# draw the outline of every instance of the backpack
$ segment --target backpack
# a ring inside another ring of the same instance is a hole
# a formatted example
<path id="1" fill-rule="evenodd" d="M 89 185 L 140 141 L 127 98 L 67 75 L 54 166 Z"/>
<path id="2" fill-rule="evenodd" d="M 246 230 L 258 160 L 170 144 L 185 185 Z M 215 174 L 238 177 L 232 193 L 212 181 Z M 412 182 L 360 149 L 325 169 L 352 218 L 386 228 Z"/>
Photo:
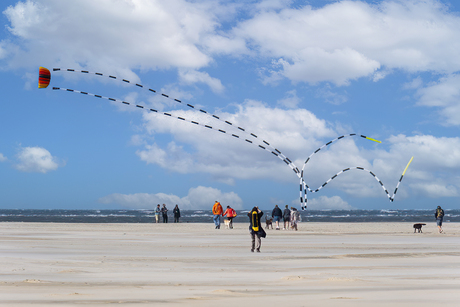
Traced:
<path id="1" fill-rule="evenodd" d="M 444 211 L 441 209 L 437 209 L 436 214 L 436 218 L 442 218 L 444 215 Z"/>

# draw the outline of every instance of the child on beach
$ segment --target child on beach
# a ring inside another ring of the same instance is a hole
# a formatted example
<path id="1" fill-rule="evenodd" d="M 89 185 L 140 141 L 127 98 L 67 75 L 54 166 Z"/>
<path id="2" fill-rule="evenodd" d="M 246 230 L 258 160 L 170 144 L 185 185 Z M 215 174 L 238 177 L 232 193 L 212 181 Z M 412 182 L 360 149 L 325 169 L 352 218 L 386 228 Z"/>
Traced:
<path id="1" fill-rule="evenodd" d="M 221 215 L 223 216 L 227 216 L 227 218 L 229 221 L 229 228 L 232 229 L 233 229 L 233 218 L 237 215 L 234 209 L 229 206 L 228 205 L 226 211 Z"/>

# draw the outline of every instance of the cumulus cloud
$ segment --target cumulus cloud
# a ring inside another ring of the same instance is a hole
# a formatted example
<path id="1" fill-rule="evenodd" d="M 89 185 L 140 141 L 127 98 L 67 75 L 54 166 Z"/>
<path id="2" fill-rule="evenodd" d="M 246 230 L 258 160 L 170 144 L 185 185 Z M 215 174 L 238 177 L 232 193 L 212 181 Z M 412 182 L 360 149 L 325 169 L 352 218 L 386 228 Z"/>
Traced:
<path id="1" fill-rule="evenodd" d="M 185 122 L 179 122 L 160 114 L 148 113 L 144 115 L 146 133 L 150 136 L 162 133 L 171 134 L 174 140 L 162 147 L 156 143 L 146 145 L 136 153 L 141 159 L 149 164 L 155 164 L 172 171 L 183 173 L 193 173 L 200 172 L 212 174 L 213 178 L 228 183 L 232 183 L 234 178 L 243 179 L 268 178 L 276 174 L 294 174 L 288 166 L 271 153 L 276 149 L 263 142 L 272 143 L 278 150 L 294 153 L 304 158 L 306 148 L 311 151 L 318 143 L 316 138 L 331 137 L 336 134 L 324 120 L 319 119 L 310 112 L 304 109 L 286 110 L 268 107 L 259 102 L 249 101 L 237 108 L 236 113 L 222 112 L 215 113 L 220 117 L 231 122 L 232 126 L 216 120 L 205 114 L 191 110 L 177 110 L 170 112 L 177 116 L 198 122 L 228 132 L 227 137 L 221 133 Z M 257 138 L 251 137 L 250 132 L 256 132 Z M 236 127 L 245 128 L 244 132 Z M 232 133 L 240 137 L 232 137 Z M 249 143 L 246 138 L 254 143 Z"/>
<path id="2" fill-rule="evenodd" d="M 454 74 L 441 78 L 436 82 L 427 86 L 417 90 L 418 101 L 417 104 L 421 106 L 433 107 L 437 108 L 440 121 L 443 125 L 450 126 L 456 126 L 460 125 L 460 74 Z M 416 78 L 414 81 L 417 86 L 419 83 Z"/>
<path id="3" fill-rule="evenodd" d="M 207 84 L 213 92 L 218 93 L 220 93 L 224 91 L 224 87 L 221 82 L 221 81 L 215 78 L 211 77 L 208 73 L 196 71 L 197 70 L 180 70 L 179 73 L 179 77 L 181 81 L 187 84 L 202 83 Z"/>
<path id="4" fill-rule="evenodd" d="M 321 196 L 312 199 L 308 201 L 308 209 L 315 210 L 349 210 L 356 209 L 351 206 L 345 201 L 338 196 L 326 197 L 328 196 Z"/>
<path id="5" fill-rule="evenodd" d="M 249 57 L 257 59 L 260 63 L 276 61 L 280 67 L 276 70 L 267 70 L 269 79 L 283 77 L 296 82 L 316 83 L 326 81 L 345 86 L 352 80 L 363 77 L 369 77 L 377 81 L 389 74 L 393 68 L 411 72 L 430 71 L 452 74 L 460 69 L 460 17 L 452 13 L 440 2 L 435 0 L 417 1 L 382 1 L 376 4 L 359 1 L 343 1 L 330 3 L 316 9 L 308 5 L 291 7 L 291 1 L 264 1 L 260 3 L 237 4 L 224 2 L 206 1 L 193 2 L 184 0 L 123 2 L 111 0 L 92 1 L 84 0 L 69 4 L 58 0 L 28 0 L 9 7 L 3 12 L 9 21 L 8 30 L 20 40 L 0 42 L 0 58 L 9 59 L 4 63 L 11 68 L 36 66 L 37 62 L 57 64 L 79 68 L 83 66 L 129 77 L 134 76 L 133 69 L 179 69 L 181 78 L 188 82 L 199 82 L 207 84 L 213 91 L 220 92 L 224 88 L 219 80 L 198 69 L 204 69 L 219 56 Z M 245 12 L 244 18 L 238 18 L 233 27 L 225 27 L 226 22 L 233 20 L 241 10 Z M 52 54 L 44 46 L 54 48 Z"/>
<path id="6" fill-rule="evenodd" d="M 412 72 L 427 71 L 454 72 L 460 69 L 460 57 L 458 53 L 460 33 L 460 18 L 456 15 L 448 12 L 447 8 L 436 0 L 420 1 L 413 1 L 382 1 L 377 4 L 372 4 L 360 1 L 343 1 L 331 3 L 319 8 L 308 6 L 293 8 L 289 7 L 259 10 L 253 17 L 238 24 L 234 30 L 236 36 L 245 38 L 249 46 L 257 46 L 261 55 L 278 59 L 279 69 L 270 73 L 269 77 L 282 75 L 290 80 L 314 83 L 328 80 L 338 85 L 346 85 L 352 80 L 363 77 L 372 77 L 376 81 L 380 80 L 394 68 Z"/>
<path id="7" fill-rule="evenodd" d="M 217 189 L 209 187 L 198 186 L 198 187 L 189 189 L 187 196 L 183 197 L 171 194 L 158 193 L 156 194 L 141 193 L 131 194 L 113 194 L 100 198 L 98 202 L 105 204 L 117 204 L 127 208 L 144 209 L 152 209 L 158 204 L 165 204 L 169 207 L 173 206 L 177 204 L 182 209 L 188 210 L 195 209 L 209 209 L 216 200 L 220 201 L 223 204 L 228 205 L 236 209 L 243 209 L 243 202 L 239 196 L 234 192 L 224 193 Z"/>
<path id="8" fill-rule="evenodd" d="M 55 170 L 61 165 L 57 158 L 52 156 L 50 152 L 44 148 L 40 147 L 25 147 L 20 149 L 20 151 L 16 156 L 18 163 L 14 166 L 17 170 L 25 172 L 35 172 L 46 173 Z"/>
<path id="9" fill-rule="evenodd" d="M 219 132 L 153 113 L 144 114 L 145 141 L 139 143 L 143 147 L 137 151 L 139 158 L 149 164 L 154 164 L 171 171 L 181 173 L 205 173 L 222 182 L 233 184 L 235 179 L 267 179 L 293 182 L 298 182 L 298 178 L 289 166 L 272 154 L 271 150 L 264 150 L 259 145 L 269 148 L 264 141 L 288 156 L 300 170 L 307 156 L 323 144 L 339 135 L 340 126 L 334 127 L 304 109 L 283 110 L 266 106 L 260 102 L 248 101 L 238 107 L 234 113 L 226 112 L 216 113 L 220 117 L 235 124 L 230 126 L 213 119 L 209 116 L 192 110 L 177 110 L 170 112 L 176 115 L 209 125 L 217 129 L 225 129 L 230 135 L 226 136 Z M 414 160 L 407 172 L 401 187 L 406 187 L 398 190 L 397 198 L 406 198 L 412 195 L 431 197 L 442 195 L 457 195 L 460 185 L 457 174 L 460 170 L 460 138 L 438 137 L 427 135 L 406 136 L 401 134 L 392 136 L 383 141 L 385 145 L 364 140 L 359 137 L 342 139 L 314 155 L 304 169 L 306 183 L 313 189 L 320 187 L 326 180 L 345 168 L 358 166 L 373 172 L 384 184 L 391 196 L 405 167 L 413 155 Z M 353 170 L 342 174 L 328 184 L 327 190 L 337 189 L 355 197 L 385 197 L 386 193 L 372 175 L 367 171 Z M 165 133 L 171 136 L 171 141 L 165 145 L 148 142 L 147 138 Z M 248 133 L 254 132 L 259 138 L 252 138 L 235 127 L 242 124 Z M 231 137 L 232 133 L 240 136 L 240 138 Z M 248 143 L 244 139 L 253 140 L 253 144 Z M 438 179 L 433 183 L 433 176 Z"/>
<path id="10" fill-rule="evenodd" d="M 220 13 L 210 2 L 192 3 L 183 0 L 159 1 L 122 1 L 102 0 L 97 2 L 86 0 L 68 4 L 58 0 L 48 0 L 32 1 L 28 0 L 7 8 L 4 13 L 10 22 L 9 31 L 24 42 L 18 53 L 10 54 L 9 67 L 33 65 L 37 58 L 44 63 L 60 63 L 77 68 L 83 65 L 111 73 L 115 69 L 126 73 L 133 68 L 151 69 L 177 67 L 194 69 L 208 65 L 212 59 L 199 48 L 201 40 L 214 35 L 215 28 L 219 26 L 216 15 Z M 54 55 L 50 55 L 48 51 L 52 46 Z M 35 55 L 28 59 L 28 53 Z"/>
<path id="11" fill-rule="evenodd" d="M 6 158 L 1 152 L 0 155 L 0 162 L 3 162 L 7 160 L 7 156 Z"/>

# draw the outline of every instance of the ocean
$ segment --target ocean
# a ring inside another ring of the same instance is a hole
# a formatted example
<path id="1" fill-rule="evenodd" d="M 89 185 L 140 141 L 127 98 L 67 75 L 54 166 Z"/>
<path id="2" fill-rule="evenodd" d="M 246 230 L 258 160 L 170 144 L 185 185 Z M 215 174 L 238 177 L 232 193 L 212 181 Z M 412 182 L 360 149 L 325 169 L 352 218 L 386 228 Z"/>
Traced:
<path id="1" fill-rule="evenodd" d="M 48 210 L 30 209 L 0 209 L 0 222 L 39 222 L 62 223 L 155 223 L 154 210 L 68 210 L 52 209 Z M 434 210 L 415 210 L 411 209 L 391 210 L 308 210 L 300 211 L 303 222 L 415 222 L 435 222 L 434 215 Z M 211 210 L 181 210 L 181 215 L 180 222 L 185 223 L 212 223 L 212 215 Z M 445 213 L 444 222 L 460 222 L 460 209 L 445 209 Z M 234 220 L 235 223 L 247 223 L 248 219 L 247 214 L 249 210 L 237 210 L 238 215 Z M 170 223 L 173 222 L 172 207 L 168 214 Z M 271 214 L 271 210 L 264 210 L 266 214 Z"/>

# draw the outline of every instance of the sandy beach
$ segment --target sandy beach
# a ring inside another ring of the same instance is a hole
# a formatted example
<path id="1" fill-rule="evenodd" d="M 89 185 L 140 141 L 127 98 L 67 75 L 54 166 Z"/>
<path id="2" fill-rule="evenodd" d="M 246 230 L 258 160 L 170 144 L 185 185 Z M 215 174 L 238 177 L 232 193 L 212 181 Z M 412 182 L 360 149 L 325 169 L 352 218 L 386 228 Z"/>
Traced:
<path id="1" fill-rule="evenodd" d="M 212 222 L 204 224 L 87 224 L 31 223 L 0 223 L 0 306 L 53 306 L 117 304 L 126 306 L 323 306 L 458 306 L 460 299 L 460 223 L 444 223 L 445 234 L 439 234 L 434 222 L 423 227 L 423 233 L 415 233 L 411 223 L 300 223 L 299 231 L 267 230 L 267 238 L 262 240 L 262 253 L 251 253 L 247 223 L 236 223 L 234 229 L 215 230 Z"/>

